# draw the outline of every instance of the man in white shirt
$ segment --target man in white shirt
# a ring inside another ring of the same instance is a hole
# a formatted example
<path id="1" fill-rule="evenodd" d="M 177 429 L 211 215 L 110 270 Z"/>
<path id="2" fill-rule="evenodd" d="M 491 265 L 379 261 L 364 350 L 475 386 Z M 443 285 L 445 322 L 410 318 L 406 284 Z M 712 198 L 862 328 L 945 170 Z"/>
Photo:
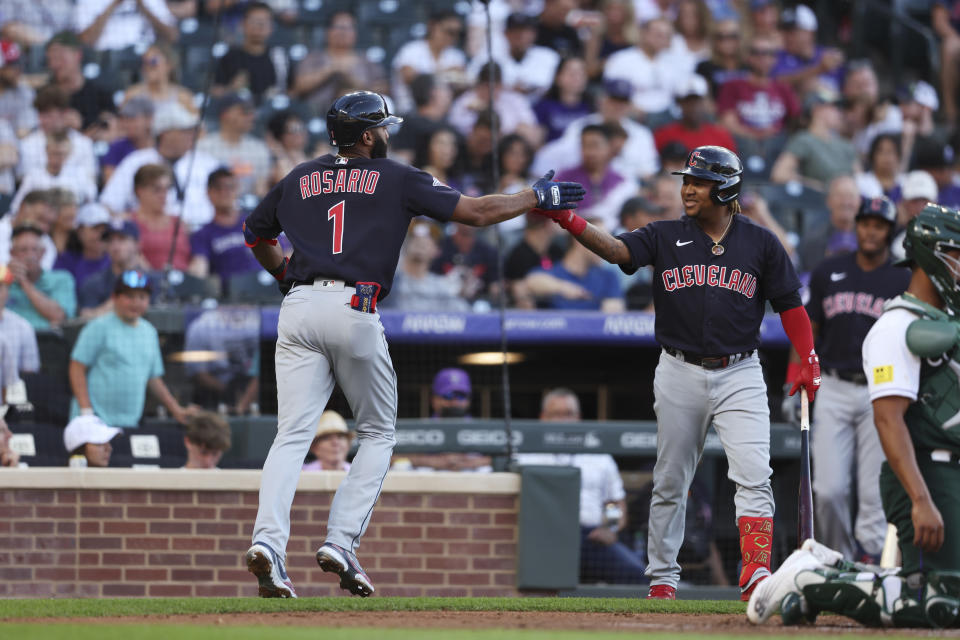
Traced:
<path id="1" fill-rule="evenodd" d="M 157 38 L 172 42 L 177 39 L 176 20 L 164 0 L 84 0 L 78 4 L 75 27 L 84 43 L 99 51 L 122 49 L 136 45 L 151 45 Z"/>
<path id="2" fill-rule="evenodd" d="M 206 185 L 209 174 L 222 165 L 218 160 L 199 150 L 190 153 L 197 118 L 180 105 L 167 103 L 161 106 L 155 113 L 152 127 L 157 146 L 136 151 L 125 157 L 117 167 L 101 192 L 100 201 L 117 215 L 137 208 L 137 201 L 133 187 L 133 178 L 139 168 L 147 164 L 161 164 L 172 167 L 174 182 L 168 193 L 166 209 L 169 215 L 181 215 L 181 206 L 178 196 L 178 186 L 184 193 L 182 207 L 183 221 L 192 228 L 197 228 L 213 219 L 213 208 L 207 196 Z"/>
<path id="3" fill-rule="evenodd" d="M 466 58 L 463 52 L 455 46 L 463 30 L 461 18 L 453 11 L 441 11 L 432 15 L 428 23 L 428 30 L 426 38 L 409 42 L 399 49 L 393 59 L 392 96 L 396 103 L 394 111 L 398 113 L 404 113 L 415 108 L 408 86 L 416 76 L 423 73 L 436 75 L 439 80 L 458 87 L 463 86 L 465 78 Z"/>
<path id="4" fill-rule="evenodd" d="M 502 69 L 504 86 L 523 94 L 532 102 L 546 92 L 552 84 L 560 58 L 557 52 L 546 47 L 535 45 L 537 30 L 537 18 L 521 13 L 513 13 L 506 20 L 505 45 L 494 49 L 494 60 Z M 486 49 L 484 49 L 472 59 L 468 68 L 468 77 L 476 79 L 480 69 L 488 60 Z"/>
<path id="5" fill-rule="evenodd" d="M 660 167 L 659 158 L 652 133 L 648 128 L 630 118 L 632 84 L 622 79 L 604 81 L 605 94 L 600 98 L 598 112 L 575 120 L 569 125 L 561 137 L 545 145 L 537 152 L 531 170 L 531 176 L 545 166 L 544 172 L 551 169 L 558 171 L 579 165 L 581 161 L 581 132 L 586 125 L 617 122 L 627 134 L 627 139 L 611 164 L 612 168 L 622 175 L 636 179 L 644 179 L 656 173 Z"/>
<path id="6" fill-rule="evenodd" d="M 52 86 L 45 86 L 38 91 L 34 103 L 38 115 L 39 127 L 20 141 L 20 162 L 18 168 L 18 176 L 22 178 L 32 170 L 44 170 L 47 165 L 46 148 L 48 135 L 65 131 L 71 143 L 71 151 L 64 164 L 74 173 L 85 177 L 83 179 L 95 182 L 97 174 L 96 161 L 92 141 L 82 134 L 67 126 L 66 119 L 69 108 L 68 97 L 62 89 Z"/>
<path id="7" fill-rule="evenodd" d="M 43 169 L 31 169 L 24 177 L 11 203 L 11 210 L 16 211 L 25 195 L 31 191 L 48 189 L 54 187 L 61 187 L 73 192 L 77 204 L 81 205 L 96 199 L 97 193 L 96 184 L 86 175 L 66 163 L 73 147 L 67 132 L 59 132 L 48 135 L 46 139 L 46 148 L 47 164 Z"/>
<path id="8" fill-rule="evenodd" d="M 629 81 L 633 87 L 632 103 L 645 119 L 661 117 L 673 105 L 676 88 L 684 84 L 694 70 L 689 60 L 679 58 L 669 52 L 673 30 L 672 24 L 663 18 L 656 18 L 642 25 L 640 43 L 636 46 L 618 51 L 609 57 L 604 68 L 604 79 L 621 79 Z"/>
<path id="9" fill-rule="evenodd" d="M 265 195 L 270 167 L 270 152 L 264 142 L 249 135 L 253 127 L 255 113 L 252 100 L 236 93 L 231 93 L 221 98 L 219 116 L 220 129 L 216 133 L 207 135 L 198 142 L 197 149 L 217 159 L 222 164 L 229 167 L 237 178 L 240 195 L 253 194 L 259 196 Z"/>
<path id="10" fill-rule="evenodd" d="M 566 454 L 526 453 L 515 456 L 518 465 L 544 465 L 577 466 L 581 473 L 580 513 L 581 537 L 580 582 L 598 581 L 622 584 L 646 583 L 644 560 L 641 555 L 617 540 L 617 533 L 626 526 L 627 518 L 624 487 L 615 460 L 608 454 Z M 544 422 L 579 422 L 581 418 L 578 398 L 570 389 L 557 388 L 548 392 L 542 400 L 540 420 Z M 607 517 L 617 512 L 618 518 Z"/>

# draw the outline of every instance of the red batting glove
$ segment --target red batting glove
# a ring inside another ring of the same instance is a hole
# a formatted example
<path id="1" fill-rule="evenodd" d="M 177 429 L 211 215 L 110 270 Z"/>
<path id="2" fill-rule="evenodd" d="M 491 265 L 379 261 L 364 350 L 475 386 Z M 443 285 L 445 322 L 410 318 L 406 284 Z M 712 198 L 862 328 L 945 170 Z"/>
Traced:
<path id="1" fill-rule="evenodd" d="M 821 380 L 821 375 L 818 355 L 811 349 L 809 356 L 800 365 L 799 372 L 792 385 L 789 395 L 794 395 L 801 386 L 805 389 L 809 401 L 813 402 L 816 392 L 819 388 Z"/>
<path id="2" fill-rule="evenodd" d="M 553 210 L 533 209 L 532 212 L 542 215 L 551 219 L 574 236 L 580 236 L 586 228 L 587 224 L 586 220 L 578 215 L 572 210 Z"/>

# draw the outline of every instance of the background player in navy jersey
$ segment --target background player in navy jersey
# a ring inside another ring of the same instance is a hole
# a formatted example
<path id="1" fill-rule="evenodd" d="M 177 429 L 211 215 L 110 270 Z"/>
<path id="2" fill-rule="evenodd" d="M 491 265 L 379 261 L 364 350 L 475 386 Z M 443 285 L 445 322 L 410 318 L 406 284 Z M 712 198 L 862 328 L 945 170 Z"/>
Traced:
<path id="1" fill-rule="evenodd" d="M 758 583 L 770 575 L 774 502 L 770 482 L 769 443 L 770 425 L 765 383 L 757 354 L 765 303 L 768 299 L 780 315 L 786 334 L 804 359 L 790 394 L 802 387 L 812 400 L 821 380 L 808 316 L 799 296 L 800 282 L 784 249 L 773 233 L 738 214 L 742 167 L 739 157 L 724 147 L 702 146 L 689 153 L 682 175 L 681 196 L 685 215 L 680 219 L 656 221 L 634 231 L 613 236 L 589 224 L 572 211 L 545 212 L 584 245 L 629 274 L 646 265 L 654 266 L 655 337 L 663 349 L 654 377 L 655 408 L 658 424 L 657 459 L 653 475 L 654 486 L 650 509 L 647 574 L 652 581 L 647 598 L 674 599 L 681 571 L 677 559 L 683 538 L 687 494 L 711 422 L 719 436 L 729 464 L 728 476 L 737 484 L 735 499 L 743 564 L 739 582 L 745 601 Z"/>
<path id="2" fill-rule="evenodd" d="M 341 588 L 365 597 L 375 590 L 354 554 L 369 521 L 394 448 L 397 405 L 396 377 L 375 305 L 389 293 L 410 218 L 423 214 L 444 222 L 451 220 L 475 227 L 507 220 L 535 207 L 554 209 L 575 207 L 585 192 L 578 183 L 551 182 L 553 171 L 517 194 L 468 198 L 420 170 L 386 159 L 388 137 L 386 126 L 403 121 L 389 114 L 385 101 L 379 94 L 364 91 L 348 94 L 335 101 L 327 115 L 328 133 L 338 151 L 300 164 L 275 186 L 246 220 L 244 230 L 247 244 L 263 267 L 289 288 L 281 306 L 275 362 L 278 388 L 278 433 L 264 464 L 258 514 L 245 563 L 258 580 L 261 597 L 296 597 L 284 567 L 290 511 L 302 463 L 314 436 L 314 428 L 338 381 L 354 414 L 359 449 L 331 504 L 326 541 L 316 553 L 322 570 L 339 574 Z M 274 239 L 283 231 L 295 250 L 288 263 Z"/>
<path id="3" fill-rule="evenodd" d="M 897 214 L 895 205 L 885 196 L 873 199 L 862 199 L 856 218 L 857 251 L 822 260 L 810 276 L 808 309 L 825 383 L 814 406 L 812 431 L 813 490 L 816 495 L 815 507 L 816 539 L 850 558 L 861 559 L 864 553 L 874 557 L 870 561 L 878 564 L 886 533 L 886 520 L 881 503 L 879 477 L 884 455 L 876 429 L 866 376 L 863 372 L 861 349 L 865 336 L 883 311 L 884 303 L 904 292 L 910 281 L 910 270 L 892 265 L 889 250 Z M 856 487 L 855 521 L 851 521 L 851 496 L 854 483 Z M 788 379 L 792 379 L 799 362 L 794 353 Z"/>

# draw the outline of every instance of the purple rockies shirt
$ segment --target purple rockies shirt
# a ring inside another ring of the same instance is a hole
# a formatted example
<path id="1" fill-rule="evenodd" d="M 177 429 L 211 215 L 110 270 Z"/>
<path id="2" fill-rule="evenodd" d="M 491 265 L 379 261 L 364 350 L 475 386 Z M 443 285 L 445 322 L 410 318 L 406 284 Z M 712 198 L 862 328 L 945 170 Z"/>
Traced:
<path id="1" fill-rule="evenodd" d="M 90 276 L 109 266 L 110 262 L 109 256 L 105 254 L 99 259 L 95 260 L 86 259 L 81 254 L 70 251 L 66 251 L 59 254 L 54 264 L 53 268 L 68 271 L 73 275 L 77 291 L 79 290 L 85 280 Z"/>
<path id="2" fill-rule="evenodd" d="M 260 268 L 251 251 L 245 246 L 242 230 L 243 218 L 239 217 L 234 224 L 224 227 L 212 221 L 203 226 L 190 236 L 190 244 L 192 255 L 205 257 L 209 263 L 210 272 L 217 275 L 225 283 L 233 276 L 250 272 Z"/>

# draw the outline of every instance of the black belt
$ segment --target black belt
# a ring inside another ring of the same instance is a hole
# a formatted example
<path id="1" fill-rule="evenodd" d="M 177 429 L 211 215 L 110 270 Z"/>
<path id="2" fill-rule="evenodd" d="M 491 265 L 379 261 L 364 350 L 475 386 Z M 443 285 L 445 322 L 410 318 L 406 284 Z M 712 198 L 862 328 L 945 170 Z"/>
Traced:
<path id="1" fill-rule="evenodd" d="M 867 385 L 867 380 L 866 376 L 862 371 L 840 370 L 829 368 L 824 368 L 823 373 L 832 377 L 858 385 Z"/>
<path id="2" fill-rule="evenodd" d="M 669 354 L 681 360 L 686 363 L 692 364 L 710 370 L 716 370 L 725 368 L 749 357 L 755 354 L 753 350 L 734 354 L 719 356 L 705 356 L 684 351 L 669 347 L 664 347 L 664 350 Z"/>

